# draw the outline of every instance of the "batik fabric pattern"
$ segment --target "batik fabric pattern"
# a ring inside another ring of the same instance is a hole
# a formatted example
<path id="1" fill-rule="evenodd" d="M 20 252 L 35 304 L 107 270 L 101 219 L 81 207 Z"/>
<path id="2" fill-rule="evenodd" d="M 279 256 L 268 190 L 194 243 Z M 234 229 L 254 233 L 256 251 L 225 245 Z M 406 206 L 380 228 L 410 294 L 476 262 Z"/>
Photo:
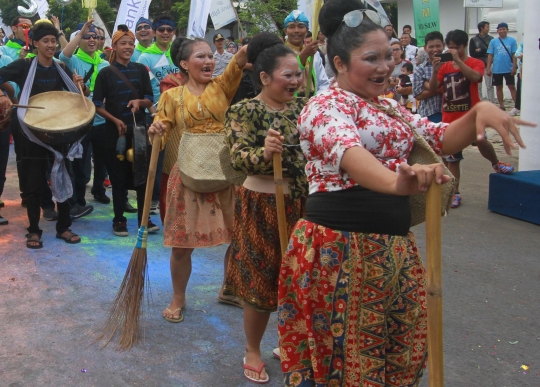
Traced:
<path id="1" fill-rule="evenodd" d="M 280 339 L 281 362 L 287 387 L 327 386 L 368 387 L 412 387 L 418 385 L 427 359 L 427 327 L 425 273 L 412 233 L 407 236 L 394 236 L 336 231 L 301 219 L 295 227 L 280 272 L 279 285 L 278 327 Z"/>

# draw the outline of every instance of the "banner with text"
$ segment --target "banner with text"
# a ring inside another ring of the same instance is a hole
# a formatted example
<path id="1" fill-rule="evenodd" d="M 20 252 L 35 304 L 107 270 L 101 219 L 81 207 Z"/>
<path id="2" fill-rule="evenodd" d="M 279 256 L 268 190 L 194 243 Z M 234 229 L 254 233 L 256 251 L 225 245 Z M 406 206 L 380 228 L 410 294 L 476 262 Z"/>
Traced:
<path id="1" fill-rule="evenodd" d="M 224 26 L 228 25 L 236 20 L 236 14 L 230 0 L 212 0 L 212 4 L 210 10 L 210 16 L 215 30 L 221 29 Z"/>
<path id="2" fill-rule="evenodd" d="M 119 8 L 117 17 L 114 28 L 113 33 L 117 30 L 119 24 L 125 24 L 133 33 L 137 32 L 135 30 L 136 24 L 140 17 L 148 18 L 148 12 L 151 0 L 122 0 Z"/>
<path id="3" fill-rule="evenodd" d="M 187 33 L 187 37 L 199 37 L 204 38 L 205 36 L 208 18 L 210 10 L 212 4 L 212 0 L 191 0 L 189 19 Z"/>
<path id="4" fill-rule="evenodd" d="M 417 39 L 419 47 L 424 46 L 424 39 L 427 34 L 432 31 L 440 31 L 439 4 L 439 0 L 413 0 L 413 7 L 415 27 L 415 38 Z"/>

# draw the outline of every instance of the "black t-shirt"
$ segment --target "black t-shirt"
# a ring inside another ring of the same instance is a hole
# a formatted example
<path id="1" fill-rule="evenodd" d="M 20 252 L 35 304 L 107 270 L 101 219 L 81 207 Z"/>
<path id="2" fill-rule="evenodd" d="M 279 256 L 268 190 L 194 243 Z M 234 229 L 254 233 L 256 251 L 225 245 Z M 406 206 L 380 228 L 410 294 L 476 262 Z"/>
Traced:
<path id="1" fill-rule="evenodd" d="M 141 64 L 131 62 L 126 66 L 115 61 L 111 66 L 115 66 L 133 85 L 139 95 L 135 95 L 128 85 L 118 77 L 116 73 L 108 67 L 101 69 L 96 79 L 93 95 L 93 102 L 98 107 L 104 107 L 107 112 L 124 122 L 128 128 L 128 138 L 132 131 L 134 122 L 131 108 L 126 107 L 130 100 L 139 99 L 148 99 L 153 101 L 153 93 L 148 72 L 145 66 Z M 118 131 L 115 124 L 112 121 L 106 120 L 106 138 L 104 139 L 106 147 L 115 147 L 118 137 Z M 140 109 L 135 115 L 137 124 L 145 124 L 145 114 L 144 109 Z"/>

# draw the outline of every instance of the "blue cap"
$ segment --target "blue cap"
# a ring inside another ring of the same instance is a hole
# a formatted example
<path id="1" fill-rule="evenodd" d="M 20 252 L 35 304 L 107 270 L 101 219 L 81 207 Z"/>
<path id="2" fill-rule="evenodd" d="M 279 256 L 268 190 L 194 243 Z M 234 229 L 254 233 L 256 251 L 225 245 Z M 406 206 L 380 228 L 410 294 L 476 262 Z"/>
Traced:
<path id="1" fill-rule="evenodd" d="M 152 25 L 151 21 L 143 17 L 140 17 L 136 24 L 136 29 L 140 24 L 145 23 L 151 26 L 152 26 Z"/>
<path id="2" fill-rule="evenodd" d="M 498 24 L 497 29 L 501 28 L 505 28 L 508 29 L 508 24 L 504 22 L 502 22 Z"/>
<path id="3" fill-rule="evenodd" d="M 308 29 L 309 27 L 309 20 L 305 14 L 302 11 L 298 10 L 294 10 L 285 18 L 284 23 L 284 27 L 287 27 L 289 23 L 293 23 L 292 22 L 305 24 Z"/>
<path id="4" fill-rule="evenodd" d="M 78 24 L 76 28 L 76 32 L 77 31 L 83 30 L 82 29 L 85 23 L 83 22 L 82 22 Z M 92 32 L 96 33 L 96 30 L 94 25 L 92 24 L 90 27 L 89 32 Z"/>

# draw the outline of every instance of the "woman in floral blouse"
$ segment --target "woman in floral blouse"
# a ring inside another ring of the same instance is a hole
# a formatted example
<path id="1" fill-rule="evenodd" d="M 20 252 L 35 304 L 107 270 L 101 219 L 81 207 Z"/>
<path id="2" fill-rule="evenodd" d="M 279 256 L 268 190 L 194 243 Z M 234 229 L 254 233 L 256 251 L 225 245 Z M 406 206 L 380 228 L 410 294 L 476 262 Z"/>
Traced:
<path id="1" fill-rule="evenodd" d="M 272 157 L 273 153 L 281 153 L 285 177 L 288 182 L 285 198 L 288 230 L 290 232 L 299 218 L 303 215 L 305 198 L 307 194 L 307 184 L 304 170 L 305 162 L 299 143 L 297 124 L 298 117 L 307 100 L 294 97 L 303 77 L 294 52 L 285 46 L 275 34 L 261 33 L 250 41 L 248 49 L 248 61 L 254 65 L 255 79 L 260 80 L 262 90 L 258 96 L 250 100 L 245 100 L 231 107 L 227 113 L 225 123 L 232 164 L 235 169 L 245 172 L 248 176 L 242 187 L 236 192 L 235 215 L 231 248 L 224 294 L 238 297 L 244 301 L 244 326 L 247 342 L 244 363 L 244 373 L 247 378 L 257 383 L 266 383 L 269 379 L 261 359 L 260 344 L 271 312 L 277 310 L 277 285 L 282 256 L 279 239 Z"/>
<path id="2" fill-rule="evenodd" d="M 394 100 L 381 98 L 394 66 L 390 44 L 375 12 L 362 10 L 362 3 L 356 0 L 329 0 L 324 4 L 319 17 L 322 32 L 328 37 L 328 56 L 336 77 L 336 84 L 310 100 L 299 118 L 301 145 L 307 161 L 306 170 L 309 188 L 305 217 L 296 224 L 280 271 L 278 317 L 281 357 L 286 386 L 418 386 L 426 360 L 426 310 L 425 271 L 412 234 L 409 230 L 411 219 L 408 195 L 425 192 L 433 180 L 437 183 L 448 182 L 441 165 L 406 165 L 414 141 L 413 130 L 425 138 L 438 154 L 451 154 L 468 146 L 489 126 L 495 128 L 503 139 L 508 153 L 513 146 L 509 132 L 524 146 L 514 123 L 526 124 L 509 116 L 490 103 L 478 103 L 468 114 L 451 124 L 435 124 L 400 107 Z"/>

